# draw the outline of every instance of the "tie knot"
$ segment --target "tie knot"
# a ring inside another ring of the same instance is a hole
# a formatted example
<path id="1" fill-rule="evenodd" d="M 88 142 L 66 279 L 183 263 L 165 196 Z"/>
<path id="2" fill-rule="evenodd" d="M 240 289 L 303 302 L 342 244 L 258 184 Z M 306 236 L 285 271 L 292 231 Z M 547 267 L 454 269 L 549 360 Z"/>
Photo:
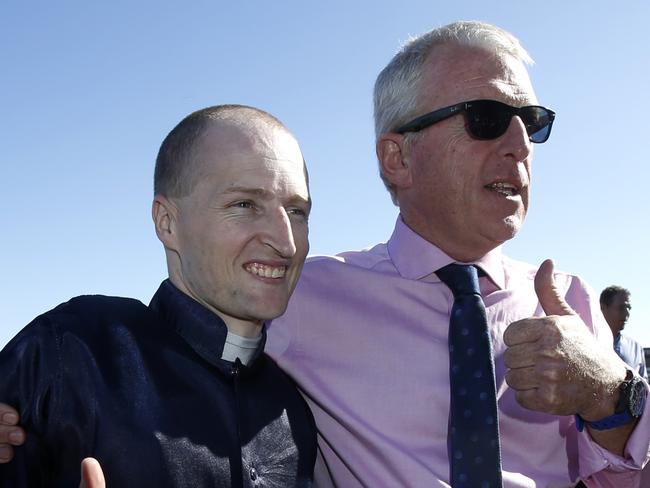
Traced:
<path id="1" fill-rule="evenodd" d="M 438 276 L 451 290 L 455 298 L 464 295 L 469 295 L 476 294 L 480 296 L 480 292 L 478 278 L 478 272 L 476 267 L 472 265 L 467 265 L 452 263 L 435 272 Z"/>

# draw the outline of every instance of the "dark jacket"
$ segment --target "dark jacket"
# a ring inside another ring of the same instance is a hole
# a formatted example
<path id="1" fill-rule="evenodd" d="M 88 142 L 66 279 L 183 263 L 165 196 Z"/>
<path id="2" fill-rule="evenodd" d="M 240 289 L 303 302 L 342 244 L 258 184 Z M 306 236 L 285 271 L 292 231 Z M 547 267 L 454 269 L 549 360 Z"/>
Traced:
<path id="1" fill-rule="evenodd" d="M 250 367 L 221 360 L 227 329 L 221 319 L 165 280 L 148 307 L 133 299 L 98 296 L 79 296 L 38 317 L 22 331 L 0 352 L 0 400 L 17 406 L 28 435 L 26 446 L 17 448 L 14 462 L 0 466 L 0 487 L 79 486 L 79 463 L 85 455 L 98 458 L 104 469 L 108 487 L 211 487 L 248 486 L 273 487 L 310 486 L 316 454 L 316 435 L 312 414 L 292 383 L 270 358 L 262 352 L 265 336 Z"/>

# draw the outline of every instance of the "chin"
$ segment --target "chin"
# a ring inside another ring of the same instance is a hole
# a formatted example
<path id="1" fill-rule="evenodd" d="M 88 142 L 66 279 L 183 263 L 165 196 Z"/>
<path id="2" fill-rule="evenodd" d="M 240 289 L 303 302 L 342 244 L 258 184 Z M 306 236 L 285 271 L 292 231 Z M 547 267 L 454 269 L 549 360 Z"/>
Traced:
<path id="1" fill-rule="evenodd" d="M 283 315 L 287 308 L 288 302 L 286 301 L 281 304 L 277 304 L 265 303 L 261 301 L 257 303 L 256 310 L 250 315 L 255 315 L 256 319 L 263 321 L 267 321 L 275 319 Z"/>
<path id="2" fill-rule="evenodd" d="M 502 223 L 502 228 L 501 232 L 503 236 L 503 242 L 504 242 L 516 236 L 520 229 L 523 223 L 523 219 L 518 215 L 510 216 L 505 218 Z"/>
<path id="3" fill-rule="evenodd" d="M 493 244 L 490 250 L 495 248 L 501 245 L 507 241 L 515 237 L 519 230 L 519 226 L 512 226 L 504 225 L 501 222 L 498 228 L 492 228 L 488 230 L 488 232 L 483 234 L 487 239 L 487 241 Z"/>

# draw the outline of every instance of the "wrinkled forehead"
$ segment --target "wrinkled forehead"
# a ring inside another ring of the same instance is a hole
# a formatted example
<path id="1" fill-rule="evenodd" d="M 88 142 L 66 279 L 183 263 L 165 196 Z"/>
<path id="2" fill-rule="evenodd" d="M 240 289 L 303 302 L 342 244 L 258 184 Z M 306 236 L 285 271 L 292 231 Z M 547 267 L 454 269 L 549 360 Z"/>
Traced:
<path id="1" fill-rule="evenodd" d="M 494 99 L 518 106 L 522 105 L 537 104 L 537 99 L 525 64 L 511 54 L 483 47 L 452 45 L 445 45 L 435 50 L 426 58 L 420 90 L 422 98 L 421 103 L 443 106 L 475 99 Z"/>

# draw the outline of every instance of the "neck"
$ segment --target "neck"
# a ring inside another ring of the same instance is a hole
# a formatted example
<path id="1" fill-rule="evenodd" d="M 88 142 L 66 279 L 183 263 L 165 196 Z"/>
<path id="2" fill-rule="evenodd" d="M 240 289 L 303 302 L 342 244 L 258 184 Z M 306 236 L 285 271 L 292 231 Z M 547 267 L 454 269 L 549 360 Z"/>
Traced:
<path id="1" fill-rule="evenodd" d="M 458 239 L 444 232 L 438 232 L 418 219 L 410 218 L 402 212 L 402 220 L 407 226 L 421 237 L 434 245 L 450 257 L 456 261 L 466 263 L 476 261 L 480 259 L 491 251 L 503 243 L 486 242 L 470 242 L 466 239 L 462 238 Z"/>
<path id="2" fill-rule="evenodd" d="M 219 317 L 226 325 L 228 331 L 239 336 L 249 338 L 254 338 L 260 336 L 261 334 L 264 321 L 247 319 L 232 316 L 216 308 L 197 294 L 193 292 L 177 274 L 170 271 L 169 278 L 176 288 L 196 301 Z"/>
<path id="3" fill-rule="evenodd" d="M 221 314 L 217 313 L 226 324 L 228 331 L 239 336 L 249 338 L 255 338 L 261 336 L 263 323 L 262 321 L 253 323 L 229 317 L 225 317 Z"/>

